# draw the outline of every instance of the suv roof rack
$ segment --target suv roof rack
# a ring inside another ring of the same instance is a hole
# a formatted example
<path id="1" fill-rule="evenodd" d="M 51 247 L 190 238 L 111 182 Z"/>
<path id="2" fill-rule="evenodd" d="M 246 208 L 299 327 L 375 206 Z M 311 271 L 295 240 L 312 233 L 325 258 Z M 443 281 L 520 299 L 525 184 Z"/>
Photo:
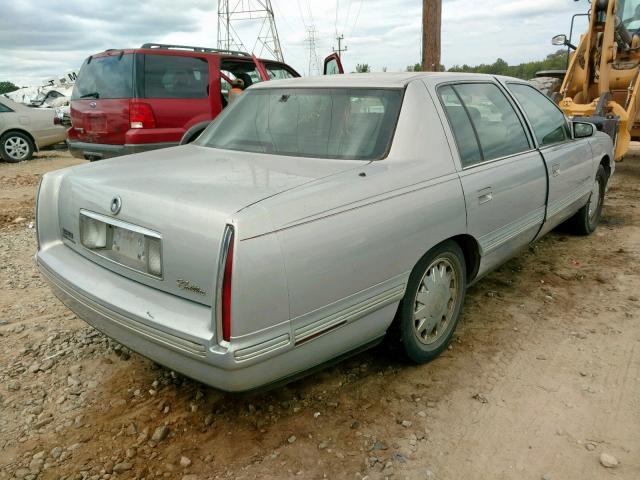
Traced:
<path id="1" fill-rule="evenodd" d="M 250 57 L 251 56 L 249 53 L 241 51 L 211 48 L 203 47 L 180 45 L 165 44 L 153 43 L 145 43 L 139 48 L 153 49 L 176 50 L 188 50 L 196 52 L 211 53 L 225 53 Z"/>

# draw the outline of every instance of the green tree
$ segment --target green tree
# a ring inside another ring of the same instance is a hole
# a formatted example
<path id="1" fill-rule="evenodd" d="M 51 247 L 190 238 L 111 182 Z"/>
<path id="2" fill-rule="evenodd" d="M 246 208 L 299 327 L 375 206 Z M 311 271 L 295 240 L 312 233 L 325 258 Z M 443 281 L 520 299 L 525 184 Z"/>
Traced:
<path id="1" fill-rule="evenodd" d="M 363 64 L 357 64 L 356 67 L 356 72 L 359 73 L 369 73 L 370 71 L 370 69 L 369 64 L 365 63 Z"/>
<path id="2" fill-rule="evenodd" d="M 422 71 L 422 67 L 420 63 L 415 63 L 417 64 L 407 66 L 406 69 L 407 72 L 418 72 Z"/>
<path id="3" fill-rule="evenodd" d="M 13 82 L 5 81 L 0 81 L 0 94 L 8 93 L 19 89 L 19 87 L 12 83 Z"/>
<path id="4" fill-rule="evenodd" d="M 470 66 L 466 64 L 453 66 L 448 71 L 453 72 L 482 73 L 510 76 L 528 80 L 535 77 L 536 72 L 544 70 L 564 70 L 566 67 L 566 50 L 562 49 L 548 55 L 544 60 L 528 62 L 517 65 L 510 66 L 507 62 L 499 58 L 492 64 L 482 64 L 475 66 Z"/>

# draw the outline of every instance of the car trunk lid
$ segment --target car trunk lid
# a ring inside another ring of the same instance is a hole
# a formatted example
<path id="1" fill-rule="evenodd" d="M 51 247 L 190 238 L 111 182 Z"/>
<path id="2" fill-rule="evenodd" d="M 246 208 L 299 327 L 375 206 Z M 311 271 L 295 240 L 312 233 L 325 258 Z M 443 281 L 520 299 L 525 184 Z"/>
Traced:
<path id="1" fill-rule="evenodd" d="M 219 252 L 225 227 L 236 212 L 269 197 L 328 176 L 353 168 L 363 162 L 338 161 L 284 157 L 217 150 L 193 145 L 189 145 L 118 158 L 79 167 L 62 182 L 59 200 L 60 224 L 64 242 L 78 253 L 113 271 L 145 284 L 206 305 L 213 305 Z M 82 245 L 80 235 L 80 211 L 99 215 L 113 222 L 157 232 L 162 242 L 162 278 L 156 278 L 99 255 Z M 117 198 L 121 205 L 116 215 L 111 212 L 112 201 Z"/>

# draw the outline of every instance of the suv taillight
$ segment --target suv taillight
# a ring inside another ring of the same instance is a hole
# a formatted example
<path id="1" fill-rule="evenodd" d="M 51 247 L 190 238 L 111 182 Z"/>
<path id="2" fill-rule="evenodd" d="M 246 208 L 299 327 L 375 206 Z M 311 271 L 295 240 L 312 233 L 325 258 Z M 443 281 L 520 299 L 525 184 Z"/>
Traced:
<path id="1" fill-rule="evenodd" d="M 140 129 L 141 128 L 156 128 L 156 119 L 152 107 L 147 103 L 134 100 L 131 100 L 129 104 L 130 128 Z"/>

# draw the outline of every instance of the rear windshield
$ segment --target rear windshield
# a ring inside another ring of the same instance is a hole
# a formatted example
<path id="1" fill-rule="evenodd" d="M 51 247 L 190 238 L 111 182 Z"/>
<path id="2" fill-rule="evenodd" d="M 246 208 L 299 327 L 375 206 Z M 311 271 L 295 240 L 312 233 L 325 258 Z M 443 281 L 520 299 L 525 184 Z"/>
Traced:
<path id="1" fill-rule="evenodd" d="M 267 88 L 247 91 L 210 126 L 196 142 L 200 145 L 223 149 L 282 155 L 339 159 L 373 160 L 384 158 L 389 148 L 401 106 L 403 90 L 342 88 L 290 89 Z"/>
<path id="2" fill-rule="evenodd" d="M 72 95 L 72 100 L 87 98 L 113 99 L 120 98 L 133 98 L 133 54 L 93 57 L 88 58 L 83 65 L 76 80 Z"/>

